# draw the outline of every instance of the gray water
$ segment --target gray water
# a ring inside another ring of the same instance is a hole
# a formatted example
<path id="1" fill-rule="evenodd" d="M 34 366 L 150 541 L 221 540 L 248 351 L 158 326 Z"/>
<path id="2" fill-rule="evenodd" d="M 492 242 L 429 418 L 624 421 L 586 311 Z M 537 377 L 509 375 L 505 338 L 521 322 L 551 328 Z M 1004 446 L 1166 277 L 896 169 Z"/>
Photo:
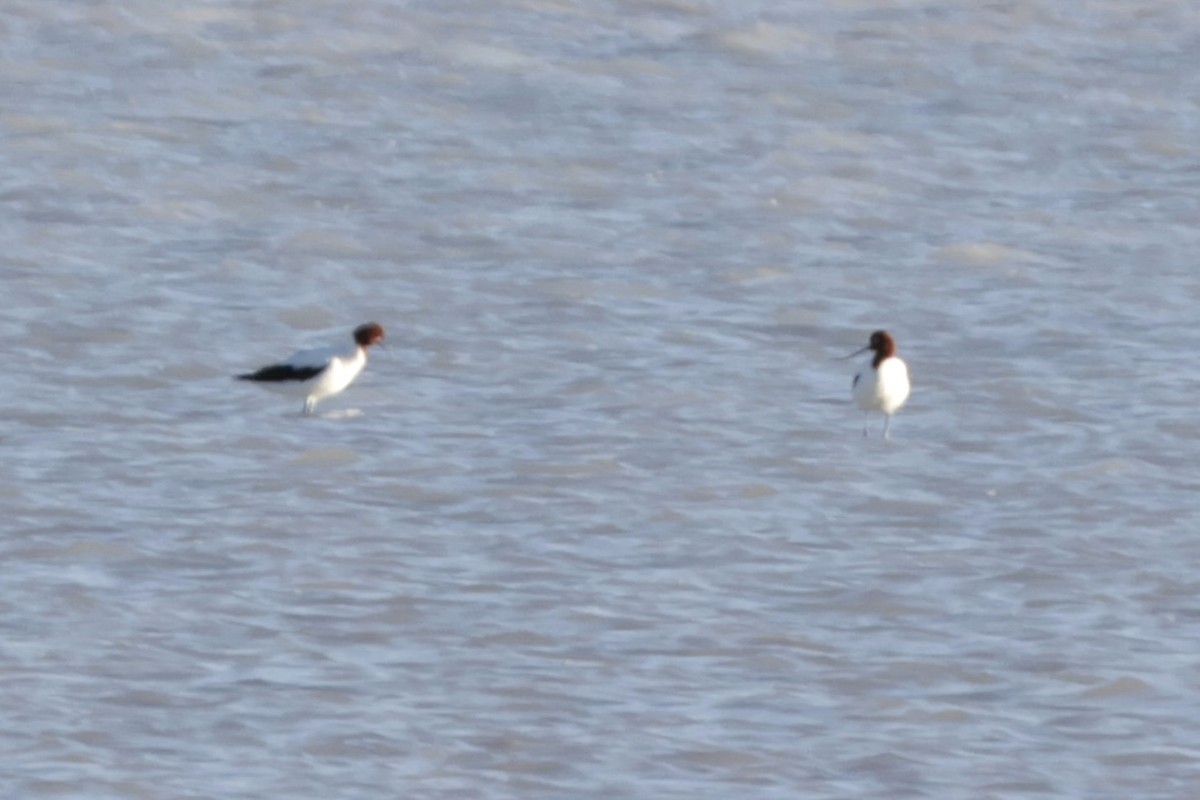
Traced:
<path id="1" fill-rule="evenodd" d="M 0 796 L 7 798 L 1195 798 L 1200 790 L 1200 479 L 1194 348 L 1199 294 L 1200 5 L 1160 0 L 785 3 L 748 0 L 417 2 L 12 0 L 0 12 L 0 276 L 5 379 L 0 385 Z M 390 332 L 357 384 L 304 419 L 299 404 L 229 379 L 300 347 L 342 342 L 367 319 Z M 850 353 L 880 326 L 895 333 L 916 386 L 885 444 L 849 401 Z"/>

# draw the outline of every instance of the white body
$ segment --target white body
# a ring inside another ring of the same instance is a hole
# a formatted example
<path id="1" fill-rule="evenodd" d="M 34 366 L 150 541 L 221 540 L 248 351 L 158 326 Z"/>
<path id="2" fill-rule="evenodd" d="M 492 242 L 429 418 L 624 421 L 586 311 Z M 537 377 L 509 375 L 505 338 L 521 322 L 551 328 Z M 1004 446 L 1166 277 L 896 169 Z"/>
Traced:
<path id="1" fill-rule="evenodd" d="M 884 435 L 888 436 L 891 416 L 907 401 L 910 391 L 910 384 L 907 367 L 904 361 L 898 357 L 893 356 L 883 360 L 877 367 L 873 366 L 873 357 L 855 377 L 852 390 L 854 398 L 861 409 L 866 412 L 880 411 L 886 415 Z"/>
<path id="2" fill-rule="evenodd" d="M 319 401 L 341 392 L 355 380 L 365 367 L 367 359 L 365 348 L 355 345 L 351 348 L 324 348 L 298 351 L 280 364 L 299 368 L 324 366 L 323 370 L 311 379 L 299 381 L 261 382 L 263 387 L 280 394 L 305 398 L 304 413 L 311 413 Z"/>

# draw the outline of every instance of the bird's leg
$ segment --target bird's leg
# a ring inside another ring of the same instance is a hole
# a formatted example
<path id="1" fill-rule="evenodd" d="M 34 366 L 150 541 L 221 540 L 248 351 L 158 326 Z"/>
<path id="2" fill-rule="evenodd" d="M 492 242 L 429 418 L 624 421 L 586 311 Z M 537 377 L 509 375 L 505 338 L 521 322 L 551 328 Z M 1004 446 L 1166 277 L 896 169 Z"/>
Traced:
<path id="1" fill-rule="evenodd" d="M 868 429 L 869 427 L 869 412 L 864 412 L 864 417 L 863 438 L 868 437 L 869 433 Z"/>
<path id="2" fill-rule="evenodd" d="M 303 411 L 304 416 L 310 415 L 314 412 L 316 403 L 311 397 L 310 398 L 306 398 Z"/>
<path id="3" fill-rule="evenodd" d="M 890 428 L 891 414 L 885 414 L 885 422 L 883 436 L 885 440 L 890 440 Z"/>

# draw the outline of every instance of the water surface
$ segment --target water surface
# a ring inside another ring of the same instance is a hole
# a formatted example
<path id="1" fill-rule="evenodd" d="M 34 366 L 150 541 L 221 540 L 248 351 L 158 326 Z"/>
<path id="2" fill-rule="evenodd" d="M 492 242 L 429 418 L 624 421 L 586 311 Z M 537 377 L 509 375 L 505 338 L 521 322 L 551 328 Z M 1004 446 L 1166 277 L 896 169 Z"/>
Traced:
<path id="1" fill-rule="evenodd" d="M 1200 753 L 1196 380 L 1188 369 L 1199 292 L 1195 55 L 1200 13 L 1170 2 L 549 2 L 34 3 L 17 0 L 0 13 L 0 213 L 3 352 L 0 625 L 0 793 L 7 797 L 228 798 L 1193 798 Z M 305 419 L 296 404 L 229 379 L 300 347 L 337 342 L 371 318 L 390 332 L 358 383 Z M 887 445 L 850 404 L 847 354 L 881 326 L 895 333 L 916 385 Z"/>

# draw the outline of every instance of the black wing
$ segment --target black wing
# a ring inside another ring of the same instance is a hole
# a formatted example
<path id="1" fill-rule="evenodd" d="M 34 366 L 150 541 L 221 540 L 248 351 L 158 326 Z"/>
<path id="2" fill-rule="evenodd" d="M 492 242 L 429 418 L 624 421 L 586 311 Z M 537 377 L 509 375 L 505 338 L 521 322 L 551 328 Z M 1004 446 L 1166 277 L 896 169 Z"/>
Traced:
<path id="1" fill-rule="evenodd" d="M 273 365 L 262 368 L 255 372 L 235 376 L 240 380 L 245 380 L 263 382 L 300 382 L 308 380 L 318 375 L 326 369 L 328 365 L 312 367 L 299 367 L 288 365 Z"/>

